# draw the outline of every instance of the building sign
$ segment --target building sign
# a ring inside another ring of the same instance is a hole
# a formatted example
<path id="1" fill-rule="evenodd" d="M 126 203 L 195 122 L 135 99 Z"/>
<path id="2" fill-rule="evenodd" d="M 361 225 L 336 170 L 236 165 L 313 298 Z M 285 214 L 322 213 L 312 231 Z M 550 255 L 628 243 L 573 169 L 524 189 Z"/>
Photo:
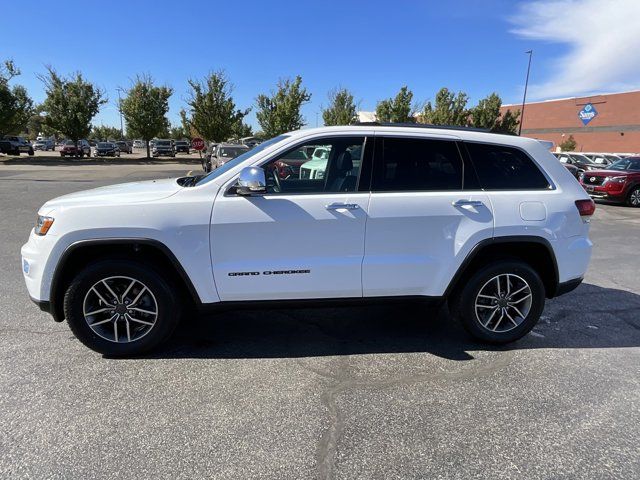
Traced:
<path id="1" fill-rule="evenodd" d="M 594 106 L 590 102 L 583 107 L 584 108 L 577 113 L 580 119 L 585 126 L 594 118 L 598 115 L 598 113 Z"/>

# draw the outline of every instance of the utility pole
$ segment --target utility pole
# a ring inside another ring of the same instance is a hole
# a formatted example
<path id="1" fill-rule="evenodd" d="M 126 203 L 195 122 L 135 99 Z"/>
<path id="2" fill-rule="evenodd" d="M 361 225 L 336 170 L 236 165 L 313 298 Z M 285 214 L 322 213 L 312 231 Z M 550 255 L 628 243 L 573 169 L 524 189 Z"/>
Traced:
<path id="1" fill-rule="evenodd" d="M 121 98 L 120 93 L 122 89 L 119 87 L 117 88 L 118 96 L 118 109 L 120 117 L 120 126 L 121 140 L 125 139 L 124 138 L 123 129 L 123 119 L 121 107 Z"/>
<path id="2" fill-rule="evenodd" d="M 525 51 L 529 56 L 528 65 L 526 77 L 525 86 L 522 105 L 520 119 L 518 134 L 519 135 L 521 134 L 524 117 L 525 105 L 529 78 L 532 56 L 533 50 Z"/>

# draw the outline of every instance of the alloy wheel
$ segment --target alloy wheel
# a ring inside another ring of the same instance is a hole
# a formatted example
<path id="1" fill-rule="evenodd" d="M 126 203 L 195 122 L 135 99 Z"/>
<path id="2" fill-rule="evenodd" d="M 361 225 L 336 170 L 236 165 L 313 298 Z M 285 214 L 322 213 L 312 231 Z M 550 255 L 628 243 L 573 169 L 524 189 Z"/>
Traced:
<path id="1" fill-rule="evenodd" d="M 88 325 L 95 334 L 106 340 L 116 343 L 128 343 L 136 341 L 148 334 L 155 326 L 158 315 L 158 305 L 155 297 L 151 290 L 142 282 L 134 278 L 123 276 L 113 276 L 99 280 L 86 293 L 83 303 L 83 316 Z"/>
<path id="2" fill-rule="evenodd" d="M 492 332 L 504 333 L 517 328 L 527 317 L 532 307 L 532 290 L 528 283 L 520 276 L 513 274 L 499 274 L 487 281 L 482 287 L 476 297 L 475 304 L 475 313 L 478 321 L 482 327 Z"/>
<path id="3" fill-rule="evenodd" d="M 636 207 L 640 206 L 640 188 L 637 188 L 631 192 L 629 199 L 631 205 L 635 207 Z"/>

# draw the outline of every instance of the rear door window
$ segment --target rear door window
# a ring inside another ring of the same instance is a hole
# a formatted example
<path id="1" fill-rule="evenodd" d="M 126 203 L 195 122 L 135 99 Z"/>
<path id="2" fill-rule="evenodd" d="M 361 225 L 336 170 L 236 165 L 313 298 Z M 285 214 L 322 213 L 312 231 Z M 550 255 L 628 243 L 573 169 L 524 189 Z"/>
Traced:
<path id="1" fill-rule="evenodd" d="M 519 149 L 508 146 L 465 142 L 466 147 L 469 153 L 479 179 L 481 187 L 486 190 L 538 190 L 551 188 L 549 182 L 540 169 L 528 155 Z"/>
<path id="2" fill-rule="evenodd" d="M 397 192 L 406 191 L 438 191 L 461 190 L 463 179 L 463 161 L 455 141 L 432 139 L 393 137 L 382 137 L 376 140 L 381 142 L 381 155 L 376 155 L 373 174 L 371 190 L 375 192 L 393 191 Z"/>

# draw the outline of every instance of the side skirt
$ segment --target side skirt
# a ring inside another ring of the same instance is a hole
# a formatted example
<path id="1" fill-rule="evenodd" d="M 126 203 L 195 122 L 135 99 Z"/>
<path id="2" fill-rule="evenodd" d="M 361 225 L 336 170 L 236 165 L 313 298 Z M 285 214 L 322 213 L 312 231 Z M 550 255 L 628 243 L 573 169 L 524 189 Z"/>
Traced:
<path id="1" fill-rule="evenodd" d="M 198 304 L 198 309 L 200 313 L 213 313 L 234 310 L 292 309 L 323 308 L 373 305 L 387 304 L 410 303 L 427 307 L 434 307 L 441 306 L 445 301 L 445 297 L 417 296 L 389 296 L 385 297 L 360 297 L 338 298 L 312 299 L 277 300 L 242 301 L 225 301 L 214 303 Z"/>

